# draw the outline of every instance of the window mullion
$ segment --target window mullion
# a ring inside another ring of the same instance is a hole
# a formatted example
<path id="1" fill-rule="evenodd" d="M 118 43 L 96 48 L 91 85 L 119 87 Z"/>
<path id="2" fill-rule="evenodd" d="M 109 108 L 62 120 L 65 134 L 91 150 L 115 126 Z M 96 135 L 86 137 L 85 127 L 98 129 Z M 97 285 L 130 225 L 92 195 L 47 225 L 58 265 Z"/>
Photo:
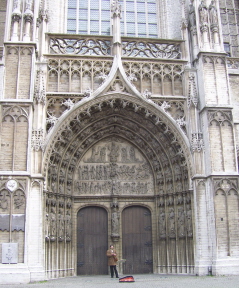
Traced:
<path id="1" fill-rule="evenodd" d="M 76 34 L 79 34 L 79 0 L 77 0 L 76 5 Z"/>
<path id="2" fill-rule="evenodd" d="M 90 4 L 90 0 L 88 2 L 88 14 L 87 29 L 87 34 L 90 35 L 90 19 L 91 21 L 90 16 L 90 11 L 91 5 Z"/>
<path id="3" fill-rule="evenodd" d="M 145 14 L 146 24 L 145 22 L 146 26 L 146 36 L 149 37 L 149 32 L 148 17 L 148 9 L 147 0 L 145 0 Z"/>
<path id="4" fill-rule="evenodd" d="M 99 35 L 103 34 L 102 33 L 101 23 L 102 21 L 102 12 L 101 1 L 99 1 Z"/>
<path id="5" fill-rule="evenodd" d="M 126 0 L 124 0 L 124 36 L 127 36 L 127 29 L 126 14 Z"/>
<path id="6" fill-rule="evenodd" d="M 134 0 L 134 4 L 135 16 L 135 36 L 138 37 L 138 20 L 137 5 L 137 0 Z"/>

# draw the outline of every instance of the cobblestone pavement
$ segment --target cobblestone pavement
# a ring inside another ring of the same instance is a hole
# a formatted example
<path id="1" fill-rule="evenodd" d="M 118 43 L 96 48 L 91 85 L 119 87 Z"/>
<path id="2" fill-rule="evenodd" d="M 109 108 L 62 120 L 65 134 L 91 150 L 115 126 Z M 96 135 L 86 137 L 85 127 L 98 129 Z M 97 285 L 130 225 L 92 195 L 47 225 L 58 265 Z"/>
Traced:
<path id="1" fill-rule="evenodd" d="M 0 288 L 17 288 L 21 287 L 32 288 L 76 288 L 102 288 L 125 287 L 125 286 L 133 288 L 155 288 L 153 287 L 162 288 L 229 288 L 239 288 L 239 276 L 205 276 L 201 277 L 193 276 L 183 276 L 148 274 L 150 275 L 133 275 L 136 282 L 132 283 L 119 283 L 118 279 L 114 278 L 112 279 L 108 276 L 82 276 L 58 279 L 27 284 L 9 285 L 3 284 L 5 285 L 0 284 Z"/>

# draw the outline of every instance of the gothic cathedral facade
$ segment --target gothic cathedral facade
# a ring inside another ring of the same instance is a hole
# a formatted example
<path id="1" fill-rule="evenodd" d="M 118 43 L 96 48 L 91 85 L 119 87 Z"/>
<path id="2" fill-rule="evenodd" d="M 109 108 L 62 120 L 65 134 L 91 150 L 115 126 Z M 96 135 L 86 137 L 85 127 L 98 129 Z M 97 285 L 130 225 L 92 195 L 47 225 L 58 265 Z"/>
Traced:
<path id="1" fill-rule="evenodd" d="M 111 243 L 118 252 L 120 274 L 142 273 L 212 275 L 239 274 L 239 176 L 238 172 L 239 140 L 239 0 L 0 0 L 0 165 L 0 278 L 6 283 L 26 283 L 54 278 L 78 275 L 100 275 L 108 273 L 106 251 Z"/>

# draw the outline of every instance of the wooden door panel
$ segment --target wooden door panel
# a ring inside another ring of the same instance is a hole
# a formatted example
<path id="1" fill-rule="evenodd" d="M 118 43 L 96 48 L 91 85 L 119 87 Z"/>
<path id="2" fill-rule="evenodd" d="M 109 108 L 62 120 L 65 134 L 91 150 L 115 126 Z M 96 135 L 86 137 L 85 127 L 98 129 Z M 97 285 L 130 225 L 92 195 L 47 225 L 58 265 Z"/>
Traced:
<path id="1" fill-rule="evenodd" d="M 123 258 L 127 260 L 124 265 L 124 274 L 145 273 L 153 273 L 152 250 L 152 236 L 151 217 L 151 213 L 147 208 L 139 206 L 132 206 L 124 210 L 122 214 L 122 236 L 123 254 Z"/>
<path id="2" fill-rule="evenodd" d="M 108 245 L 108 226 L 107 213 L 105 209 L 98 207 L 87 207 L 82 209 L 78 212 L 77 219 L 77 275 L 103 275 L 108 273 L 107 261 L 106 252 Z"/>

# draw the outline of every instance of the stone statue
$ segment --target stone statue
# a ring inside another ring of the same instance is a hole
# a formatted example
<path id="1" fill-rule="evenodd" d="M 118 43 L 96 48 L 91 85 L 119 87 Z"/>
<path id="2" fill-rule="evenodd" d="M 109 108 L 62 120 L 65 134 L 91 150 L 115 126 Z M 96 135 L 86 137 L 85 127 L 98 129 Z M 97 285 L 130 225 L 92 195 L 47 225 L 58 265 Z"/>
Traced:
<path id="1" fill-rule="evenodd" d="M 216 1 L 212 0 L 210 5 L 209 8 L 209 14 L 210 24 L 213 25 L 217 25 L 218 23 L 217 8 L 216 10 L 215 2 Z"/>
<path id="2" fill-rule="evenodd" d="M 195 8 L 193 4 L 194 0 L 192 0 L 190 1 L 189 10 L 189 25 L 192 27 L 196 26 L 196 21 Z"/>
<path id="3" fill-rule="evenodd" d="M 49 221 L 50 219 L 50 239 L 51 241 L 55 241 L 56 231 L 56 214 L 55 207 L 51 207 L 50 217 Z"/>
<path id="4" fill-rule="evenodd" d="M 192 211 L 189 204 L 188 206 L 187 204 L 187 233 L 188 237 L 192 237 L 193 233 L 192 228 Z"/>
<path id="5" fill-rule="evenodd" d="M 199 12 L 200 20 L 200 24 L 203 24 L 208 23 L 208 9 L 206 5 L 204 0 L 202 0 L 200 5 L 199 6 Z"/>
<path id="6" fill-rule="evenodd" d="M 112 14 L 117 16 L 121 17 L 121 5 L 120 5 L 118 0 L 114 0 L 111 6 L 111 8 Z"/>
<path id="7" fill-rule="evenodd" d="M 119 235 L 119 214 L 116 209 L 115 207 L 112 213 L 112 236 L 116 236 Z"/>
<path id="8" fill-rule="evenodd" d="M 66 241 L 70 241 L 71 239 L 71 216 L 69 211 L 67 210 L 65 218 L 66 230 Z"/>
<path id="9" fill-rule="evenodd" d="M 170 208 L 168 216 L 169 225 L 168 230 L 169 228 L 168 233 L 169 231 L 169 237 L 173 237 L 171 238 L 175 237 L 175 217 L 174 208 Z"/>
<path id="10" fill-rule="evenodd" d="M 185 214 L 183 208 L 184 207 L 179 207 L 178 210 L 178 236 L 181 237 L 185 236 Z"/>
<path id="11" fill-rule="evenodd" d="M 159 220 L 159 237 L 162 238 L 166 238 L 166 229 L 165 216 L 165 212 L 163 208 L 160 209 Z"/>
<path id="12" fill-rule="evenodd" d="M 61 209 L 59 209 L 58 220 L 58 237 L 59 241 L 63 241 L 64 240 L 63 236 L 64 238 L 64 221 L 63 210 Z"/>

